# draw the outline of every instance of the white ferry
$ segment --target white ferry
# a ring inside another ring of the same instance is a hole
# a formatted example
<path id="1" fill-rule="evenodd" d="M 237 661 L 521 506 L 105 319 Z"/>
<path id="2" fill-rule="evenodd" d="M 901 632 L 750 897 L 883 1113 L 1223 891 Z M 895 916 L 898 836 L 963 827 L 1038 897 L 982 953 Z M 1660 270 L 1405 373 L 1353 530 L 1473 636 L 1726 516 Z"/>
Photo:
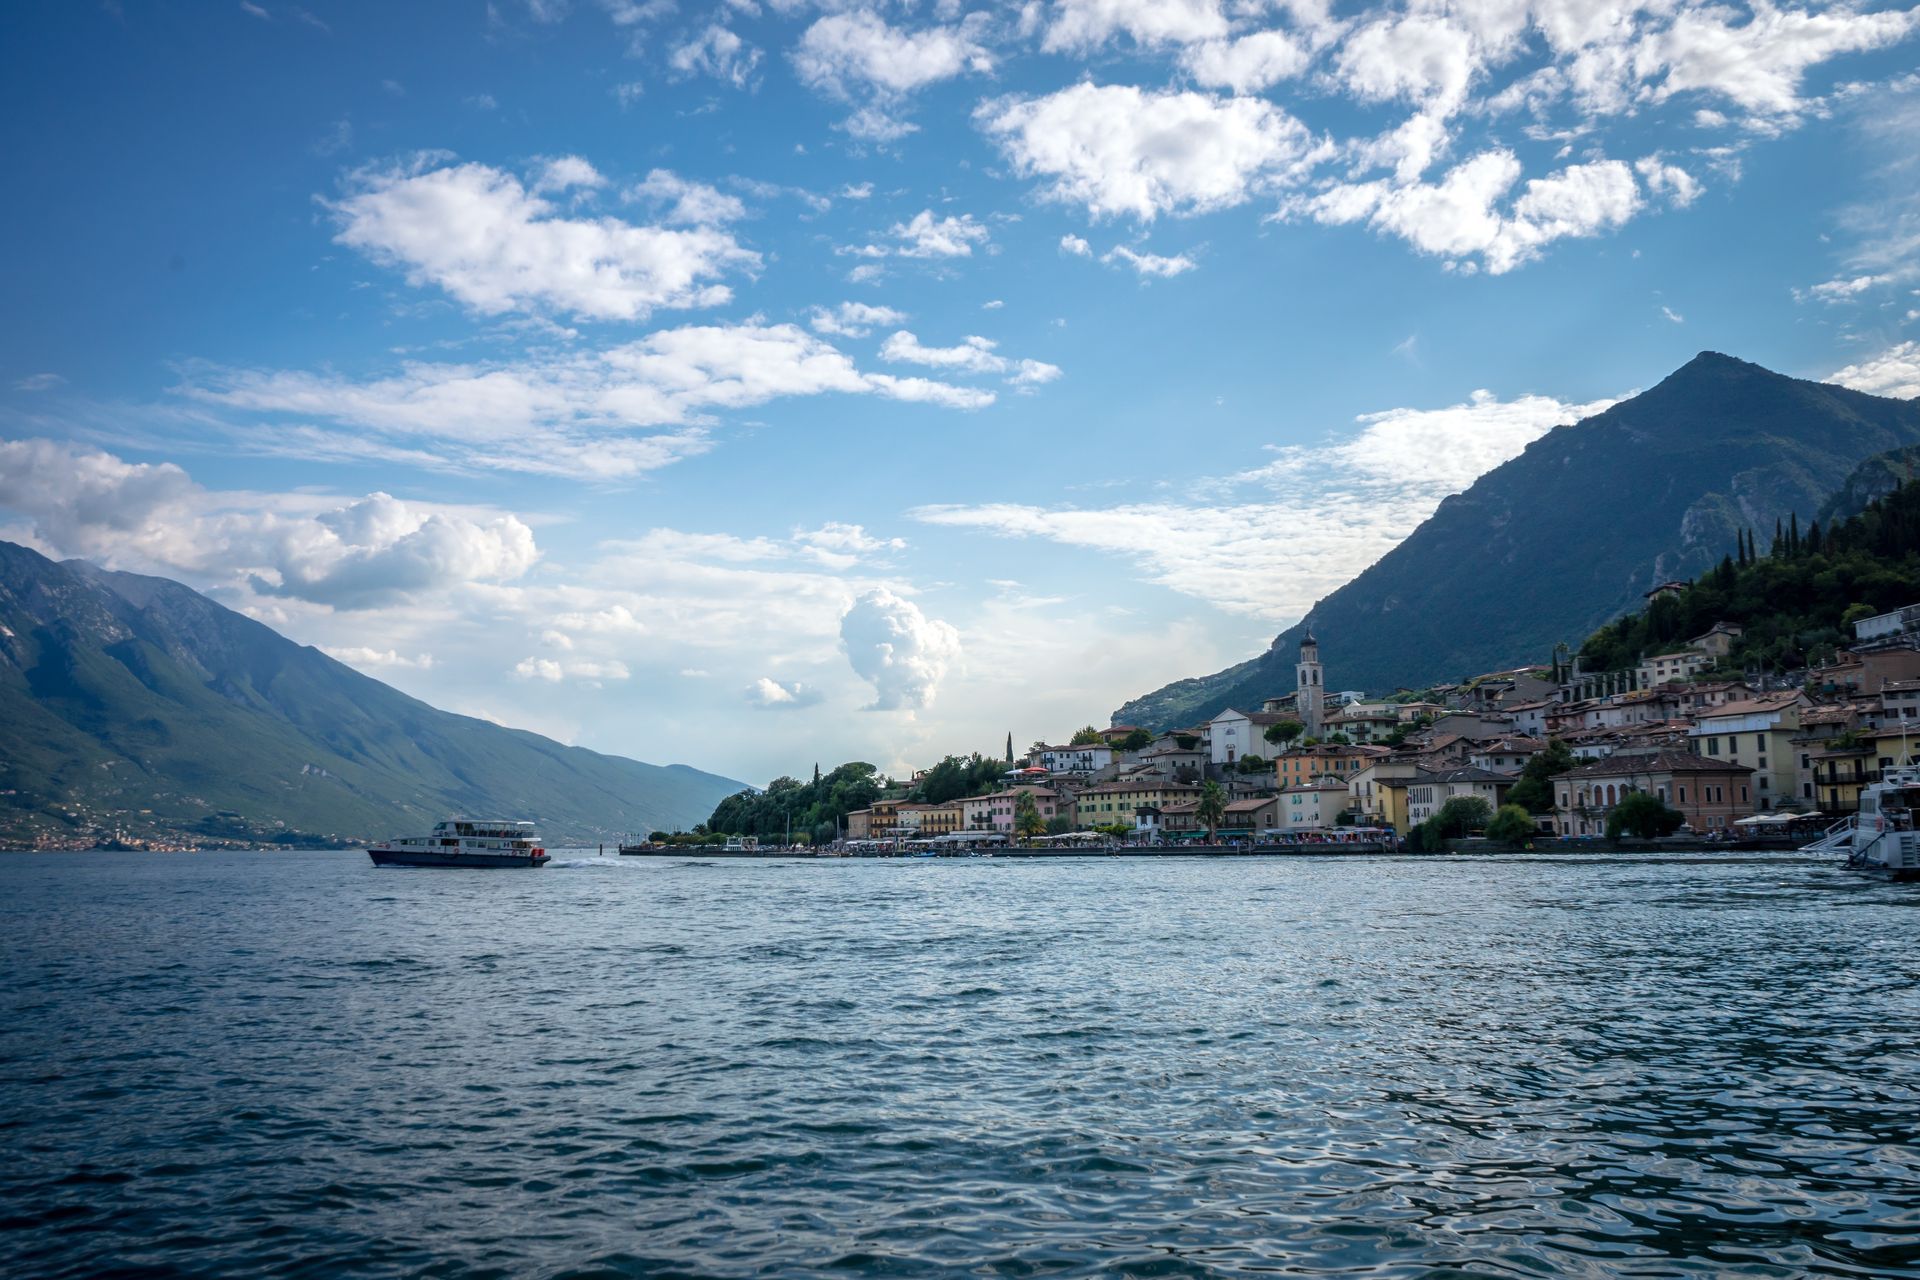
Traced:
<path id="1" fill-rule="evenodd" d="M 1863 788 L 1856 816 L 1835 824 L 1822 839 L 1802 849 L 1809 852 L 1846 851 L 1848 867 L 1901 880 L 1920 879 L 1920 830 L 1916 830 L 1916 816 L 1920 814 L 1920 768 L 1908 766 L 1885 769 L 1881 780 Z"/>
<path id="2" fill-rule="evenodd" d="M 437 823 L 430 836 L 396 838 L 367 849 L 375 866 L 499 868 L 539 868 L 550 860 L 531 822 L 453 819 Z"/>

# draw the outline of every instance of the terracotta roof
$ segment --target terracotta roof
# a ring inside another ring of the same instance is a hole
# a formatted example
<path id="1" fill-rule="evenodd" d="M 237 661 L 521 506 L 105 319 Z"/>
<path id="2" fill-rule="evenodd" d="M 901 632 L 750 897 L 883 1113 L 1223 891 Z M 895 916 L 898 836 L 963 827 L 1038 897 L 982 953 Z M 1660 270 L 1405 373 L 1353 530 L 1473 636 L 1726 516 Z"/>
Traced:
<path id="1" fill-rule="evenodd" d="M 1783 692 L 1771 694 L 1762 694 L 1753 698 L 1727 703 L 1720 706 L 1700 710 L 1696 717 L 1703 720 L 1724 717 L 1756 714 L 1783 709 L 1794 704 L 1802 696 L 1795 692 Z"/>
<path id="2" fill-rule="evenodd" d="M 1503 774 L 1476 767 L 1469 766 L 1434 772 L 1420 780 L 1424 782 L 1443 783 L 1478 782 L 1513 782 L 1512 775 Z"/>
<path id="3" fill-rule="evenodd" d="M 1559 776 L 1563 778 L 1614 777 L 1661 772 L 1724 773 L 1752 774 L 1755 770 L 1748 766 L 1703 756 L 1692 752 L 1673 750 L 1616 755 L 1577 768 Z"/>
<path id="4" fill-rule="evenodd" d="M 1264 798 L 1248 799 L 1229 802 L 1225 807 L 1225 812 L 1250 812 L 1275 803 L 1275 796 Z"/>

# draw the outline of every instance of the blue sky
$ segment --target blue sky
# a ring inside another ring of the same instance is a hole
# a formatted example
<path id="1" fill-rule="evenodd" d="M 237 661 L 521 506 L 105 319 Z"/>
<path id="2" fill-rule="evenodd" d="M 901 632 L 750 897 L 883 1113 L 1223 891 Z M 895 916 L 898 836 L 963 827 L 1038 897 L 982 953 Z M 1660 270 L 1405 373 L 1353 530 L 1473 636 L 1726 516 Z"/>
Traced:
<path id="1" fill-rule="evenodd" d="M 0 395 L 0 537 L 178 579 L 436 704 L 652 761 L 681 760 L 753 781 L 857 757 L 897 770 L 944 754 L 1062 735 L 1145 689 L 1242 659 L 1403 536 L 1439 501 L 1549 429 L 1648 385 L 1704 348 L 1893 395 L 1920 393 L 1919 11 L 1881 4 L 1719 6 L 1598 0 L 1424 0 L 1378 6 L 1251 0 L 1045 0 L 1005 5 L 591 0 L 402 5 L 176 4 L 17 5 L 0 67 L 9 168 Z"/>

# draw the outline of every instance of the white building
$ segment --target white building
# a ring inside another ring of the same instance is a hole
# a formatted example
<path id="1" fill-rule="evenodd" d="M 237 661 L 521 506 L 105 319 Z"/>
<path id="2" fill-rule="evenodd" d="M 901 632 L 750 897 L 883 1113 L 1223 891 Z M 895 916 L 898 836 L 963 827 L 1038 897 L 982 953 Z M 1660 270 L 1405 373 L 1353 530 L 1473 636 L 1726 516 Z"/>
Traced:
<path id="1" fill-rule="evenodd" d="M 1350 800 L 1348 784 L 1340 781 L 1324 780 L 1284 788 L 1279 794 L 1279 828 L 1293 833 L 1328 829 L 1335 825 L 1338 814 L 1348 808 Z"/>
<path id="2" fill-rule="evenodd" d="M 1114 760 L 1114 748 L 1104 743 L 1047 747 L 1037 754 L 1038 765 L 1052 773 L 1093 773 L 1108 768 Z"/>

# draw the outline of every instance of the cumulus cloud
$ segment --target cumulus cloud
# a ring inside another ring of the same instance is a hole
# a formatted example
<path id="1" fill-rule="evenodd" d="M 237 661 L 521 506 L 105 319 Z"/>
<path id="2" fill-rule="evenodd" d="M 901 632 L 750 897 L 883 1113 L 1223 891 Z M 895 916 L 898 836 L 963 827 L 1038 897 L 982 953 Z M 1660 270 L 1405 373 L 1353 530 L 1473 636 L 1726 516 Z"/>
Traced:
<path id="1" fill-rule="evenodd" d="M 513 581 L 539 558 L 531 530 L 512 514 L 476 516 L 401 501 L 381 492 L 331 507 L 307 498 L 308 514 L 284 514 L 285 498 L 209 493 L 173 464 L 132 464 L 104 451 L 39 439 L 0 442 L 0 508 L 31 521 L 34 539 L 60 553 L 98 558 L 114 566 L 151 569 L 226 582 L 243 582 L 259 595 L 285 597 L 346 609 L 365 609 L 468 583 Z"/>
<path id="2" fill-rule="evenodd" d="M 558 661 L 539 657 L 527 657 L 513 667 L 511 674 L 522 680 L 537 680 L 554 683 L 569 679 L 596 681 L 630 679 L 630 672 L 625 663 L 617 661 L 567 660 Z"/>
<path id="3" fill-rule="evenodd" d="M 1227 89 L 1239 96 L 1259 92 L 1305 71 L 1311 56 L 1298 40 L 1283 31 L 1259 31 L 1231 40 L 1212 40 L 1183 49 L 1180 60 L 1181 66 L 1196 83 L 1209 88 Z"/>
<path id="4" fill-rule="evenodd" d="M 904 323 L 908 317 L 905 313 L 890 307 L 852 302 L 844 302 L 833 308 L 817 307 L 809 313 L 809 325 L 818 333 L 859 338 L 867 337 L 874 327 L 895 326 Z"/>
<path id="5" fill-rule="evenodd" d="M 994 402 L 992 393 L 930 380 L 863 371 L 844 353 L 794 324 L 751 324 L 673 328 L 599 351 L 546 356 L 498 365 L 413 363 L 387 376 L 358 381 L 325 372 L 191 368 L 179 392 L 200 403 L 251 414 L 298 417 L 298 425 L 251 428 L 244 439 L 250 448 L 305 456 L 374 456 L 366 432 L 376 432 L 416 465 L 465 467 L 562 475 L 629 476 L 666 466 L 711 447 L 707 429 L 718 412 L 748 408 L 786 397 L 840 393 L 974 410 Z M 314 419 L 330 421 L 352 433 L 317 429 Z"/>
<path id="6" fill-rule="evenodd" d="M 39 392 L 52 390 L 64 384 L 66 380 L 59 373 L 43 372 L 25 376 L 15 381 L 14 386 L 16 390 L 28 392 Z"/>
<path id="7" fill-rule="evenodd" d="M 781 682 L 762 675 L 745 690 L 746 701 L 753 707 L 772 710 L 795 710 L 818 704 L 822 696 L 819 691 L 801 682 Z"/>
<path id="8" fill-rule="evenodd" d="M 1870 359 L 1845 366 L 1828 377 L 1827 381 L 1877 395 L 1906 399 L 1920 396 L 1920 342 L 1905 341 L 1889 347 Z"/>
<path id="9" fill-rule="evenodd" d="M 895 251 L 898 256 L 913 258 L 942 258 L 971 256 L 974 245 L 989 240 L 989 230 L 969 215 L 937 217 L 929 210 L 923 210 L 906 223 L 895 225 L 890 232 L 901 244 Z"/>
<path id="10" fill-rule="evenodd" d="M 706 227 L 722 225 L 743 219 L 747 212 L 745 205 L 737 196 L 722 192 L 710 185 L 681 177 L 667 169 L 654 169 L 639 183 L 629 188 L 626 194 L 629 199 L 650 204 L 661 211 L 660 216 L 666 223 Z"/>
<path id="11" fill-rule="evenodd" d="M 438 287 L 478 312 L 555 311 L 592 319 L 639 320 L 659 308 L 707 307 L 730 300 L 729 287 L 709 282 L 732 271 L 758 268 L 760 255 L 740 246 L 730 233 L 710 225 L 679 229 L 635 225 L 611 218 L 568 218 L 509 173 L 481 164 L 439 165 L 419 160 L 411 165 L 362 171 L 354 176 L 350 193 L 330 206 L 340 226 L 336 240 L 404 273 L 411 284 Z"/>
<path id="12" fill-rule="evenodd" d="M 923 345 L 912 332 L 901 330 L 890 335 L 881 346 L 879 353 L 883 359 L 973 373 L 1010 375 L 1015 382 L 1025 385 L 1037 385 L 1057 379 L 1062 372 L 1057 366 L 1034 360 L 1013 360 L 996 353 L 997 343 L 980 336 L 966 336 L 958 345 L 950 347 L 930 347 Z"/>
<path id="13" fill-rule="evenodd" d="M 915 32 L 894 28 L 872 10 L 856 9 L 819 18 L 805 31 L 792 55 L 797 74 L 805 84 L 843 98 L 860 91 L 877 91 L 884 99 L 905 95 L 924 86 L 971 72 L 989 72 L 993 65 L 991 57 L 966 26 L 937 27 Z"/>
<path id="14" fill-rule="evenodd" d="M 704 75 L 737 89 L 746 89 L 754 84 L 753 76 L 762 58 L 762 52 L 722 25 L 715 23 L 670 50 L 668 57 L 669 66 L 680 76 Z"/>
<path id="15" fill-rule="evenodd" d="M 587 160 L 575 155 L 569 155 L 549 159 L 543 162 L 532 185 L 532 190 L 537 193 L 565 191 L 571 189 L 595 189 L 604 185 L 606 180 Z"/>
<path id="16" fill-rule="evenodd" d="M 1220 98 L 1193 92 L 1154 92 L 1128 86 L 1082 84 L 1039 98 L 1001 98 L 981 105 L 974 120 L 999 146 L 1018 175 L 1043 180 L 1042 193 L 1049 199 L 1082 206 L 1095 217 L 1129 214 L 1146 222 L 1163 213 L 1194 214 L 1239 205 L 1260 191 L 1278 190 L 1303 173 L 1319 153 L 1303 125 L 1272 104 L 1257 98 Z"/>
<path id="17" fill-rule="evenodd" d="M 1089 52 L 1123 35 L 1145 49 L 1223 38 L 1230 26 L 1218 0 L 1059 0 L 1041 46 L 1048 52 Z"/>
<path id="18" fill-rule="evenodd" d="M 1506 199 L 1522 175 L 1521 163 L 1510 151 L 1494 150 L 1481 153 L 1450 169 L 1438 182 L 1342 184 L 1290 203 L 1287 208 L 1330 224 L 1364 221 L 1380 232 L 1398 236 L 1419 250 L 1471 268 L 1483 264 L 1490 273 L 1501 274 L 1537 257 L 1545 245 L 1561 238 L 1591 236 L 1626 223 L 1645 201 L 1628 164 L 1610 159 L 1572 165 L 1544 177 L 1528 180 L 1510 203 Z"/>
<path id="19" fill-rule="evenodd" d="M 1067 234 L 1062 236 L 1059 243 L 1061 251 L 1073 256 L 1088 257 L 1092 254 L 1091 246 L 1087 240 L 1076 235 Z"/>
<path id="20" fill-rule="evenodd" d="M 1101 262 L 1109 264 L 1118 262 L 1131 268 L 1142 277 L 1170 278 L 1194 269 L 1197 265 L 1192 259 L 1182 255 L 1166 256 L 1137 252 L 1125 246 L 1117 246 L 1101 257 Z"/>
<path id="21" fill-rule="evenodd" d="M 883 587 L 860 594 L 841 619 L 840 636 L 842 647 L 854 672 L 874 686 L 876 698 L 869 710 L 920 710 L 930 706 L 951 664 L 960 656 L 959 633 L 948 623 L 927 618 L 916 604 Z"/>
<path id="22" fill-rule="evenodd" d="M 1396 409 L 1360 417 L 1357 430 L 1318 447 L 1277 448 L 1270 463 L 1230 478 L 1229 490 L 1250 486 L 1268 492 L 1264 500 L 1138 503 L 1091 509 L 1008 504 L 922 506 L 911 514 L 925 522 L 1019 538 L 1032 537 L 1123 556 L 1138 565 L 1145 579 L 1243 616 L 1282 622 L 1297 620 L 1318 600 L 1391 550 L 1451 493 L 1458 492 L 1555 426 L 1600 412 L 1612 401 L 1570 404 L 1539 395 L 1503 401 L 1478 391 L 1468 402 L 1436 410 Z"/>

